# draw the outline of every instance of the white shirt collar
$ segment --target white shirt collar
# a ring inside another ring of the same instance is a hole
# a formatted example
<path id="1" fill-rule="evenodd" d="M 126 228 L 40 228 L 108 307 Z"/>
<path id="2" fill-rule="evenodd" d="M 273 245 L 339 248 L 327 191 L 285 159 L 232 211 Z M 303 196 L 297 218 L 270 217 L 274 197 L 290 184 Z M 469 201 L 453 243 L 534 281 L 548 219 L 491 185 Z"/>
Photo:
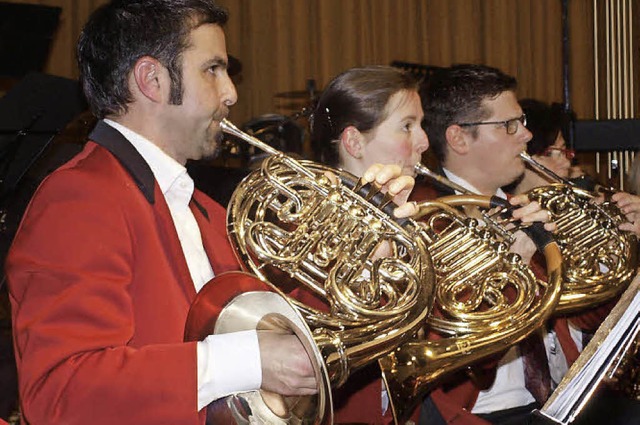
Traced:
<path id="1" fill-rule="evenodd" d="M 156 145 L 141 135 L 128 128 L 121 124 L 109 119 L 103 121 L 118 130 L 136 149 L 149 165 L 162 192 L 168 200 L 171 195 L 167 192 L 174 191 L 177 186 L 182 193 L 178 197 L 183 199 L 179 203 L 184 203 L 186 198 L 187 205 L 193 193 L 194 182 L 188 175 L 185 167 L 172 158 Z M 177 185 L 179 179 L 181 184 Z"/>
<path id="2" fill-rule="evenodd" d="M 449 170 L 443 167 L 443 170 L 446 177 L 453 182 L 465 188 L 471 192 L 477 194 L 481 192 L 477 189 L 470 183 L 464 179 L 458 176 Z M 494 195 L 506 200 L 507 197 L 504 191 L 499 187 Z"/>

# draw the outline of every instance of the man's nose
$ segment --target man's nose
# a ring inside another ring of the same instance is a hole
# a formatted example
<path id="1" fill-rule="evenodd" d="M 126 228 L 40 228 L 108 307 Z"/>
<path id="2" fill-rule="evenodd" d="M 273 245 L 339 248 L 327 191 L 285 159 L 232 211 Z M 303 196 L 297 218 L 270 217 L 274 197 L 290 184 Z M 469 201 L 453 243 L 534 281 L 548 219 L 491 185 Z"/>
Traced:
<path id="1" fill-rule="evenodd" d="M 233 105 L 237 102 L 237 98 L 238 98 L 236 89 L 234 84 L 230 77 L 227 75 L 222 87 L 221 94 L 222 102 L 225 106 L 229 107 Z"/>
<path id="2" fill-rule="evenodd" d="M 531 140 L 533 136 L 532 134 L 525 126 L 521 125 L 520 127 L 521 127 L 522 131 L 518 130 L 521 134 L 520 137 L 524 139 L 525 143 L 527 143 Z"/>

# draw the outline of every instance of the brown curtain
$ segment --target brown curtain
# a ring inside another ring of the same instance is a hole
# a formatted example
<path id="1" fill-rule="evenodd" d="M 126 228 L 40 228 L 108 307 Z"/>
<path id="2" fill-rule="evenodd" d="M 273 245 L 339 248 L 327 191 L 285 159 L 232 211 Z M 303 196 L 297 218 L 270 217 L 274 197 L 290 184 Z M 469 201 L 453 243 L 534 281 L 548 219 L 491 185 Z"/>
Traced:
<path id="1" fill-rule="evenodd" d="M 266 113 L 291 114 L 306 106 L 305 89 L 312 78 L 319 90 L 336 74 L 352 66 L 368 64 L 388 64 L 394 60 L 442 66 L 465 62 L 483 63 L 498 67 L 519 78 L 519 95 L 550 101 L 563 101 L 561 0 L 218 0 L 232 15 L 226 30 L 229 52 L 242 62 L 243 70 L 237 81 L 239 101 L 232 111 L 232 119 L 238 123 Z M 569 0 L 570 34 L 570 76 L 571 104 L 580 118 L 592 118 L 594 113 L 593 0 Z M 17 3 L 32 3 L 62 7 L 61 23 L 55 38 L 46 72 L 73 78 L 77 77 L 74 46 L 81 28 L 90 12 L 107 0 L 10 0 Z M 296 97 L 277 95 L 290 92 L 304 92 Z"/>
<path id="2" fill-rule="evenodd" d="M 394 60 L 441 66 L 466 62 L 483 63 L 498 67 L 518 77 L 521 97 L 535 97 L 550 101 L 562 101 L 562 25 L 560 0 L 277 0 L 266 1 L 245 0 L 218 0 L 230 10 L 232 17 L 227 30 L 229 51 L 243 63 L 243 80 L 238 84 L 239 102 L 233 113 L 240 120 L 265 113 L 291 113 L 305 106 L 305 96 L 280 98 L 277 93 L 304 92 L 309 79 L 314 79 L 320 88 L 339 72 L 353 66 L 369 64 L 388 64 Z M 580 88 L 572 94 L 572 104 L 581 116 L 590 116 L 593 110 L 592 13 L 587 0 L 571 2 L 572 57 L 580 58 L 581 64 L 571 64 L 572 83 Z"/>

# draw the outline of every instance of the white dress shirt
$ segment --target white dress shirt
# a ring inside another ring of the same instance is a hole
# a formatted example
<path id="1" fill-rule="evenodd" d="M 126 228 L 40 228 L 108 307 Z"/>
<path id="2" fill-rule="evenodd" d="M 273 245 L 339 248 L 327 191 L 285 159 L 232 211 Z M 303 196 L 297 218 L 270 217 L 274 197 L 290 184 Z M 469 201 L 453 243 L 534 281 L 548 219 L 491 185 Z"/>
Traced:
<path id="1" fill-rule="evenodd" d="M 186 168 L 168 155 L 152 142 L 122 125 L 111 120 L 104 120 L 126 137 L 149 165 L 168 205 L 194 286 L 197 292 L 210 280 L 215 276 L 204 248 L 199 227 L 189 205 L 194 189 L 194 182 L 187 173 Z M 260 389 L 262 377 L 257 331 L 246 331 L 208 336 L 204 341 L 197 342 L 198 410 L 202 409 L 212 401 L 230 394 Z"/>

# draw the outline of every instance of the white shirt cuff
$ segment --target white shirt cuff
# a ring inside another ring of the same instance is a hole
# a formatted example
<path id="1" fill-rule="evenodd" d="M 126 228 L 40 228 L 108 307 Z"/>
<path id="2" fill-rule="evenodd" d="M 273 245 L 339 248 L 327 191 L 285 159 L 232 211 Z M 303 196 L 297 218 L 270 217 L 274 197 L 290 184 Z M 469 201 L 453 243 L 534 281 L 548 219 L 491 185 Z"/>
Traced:
<path id="1" fill-rule="evenodd" d="M 216 399 L 236 393 L 260 389 L 262 377 L 261 363 L 257 332 L 252 330 L 224 334 L 210 335 L 203 341 L 197 342 L 198 392 L 198 410 L 200 410 Z"/>

